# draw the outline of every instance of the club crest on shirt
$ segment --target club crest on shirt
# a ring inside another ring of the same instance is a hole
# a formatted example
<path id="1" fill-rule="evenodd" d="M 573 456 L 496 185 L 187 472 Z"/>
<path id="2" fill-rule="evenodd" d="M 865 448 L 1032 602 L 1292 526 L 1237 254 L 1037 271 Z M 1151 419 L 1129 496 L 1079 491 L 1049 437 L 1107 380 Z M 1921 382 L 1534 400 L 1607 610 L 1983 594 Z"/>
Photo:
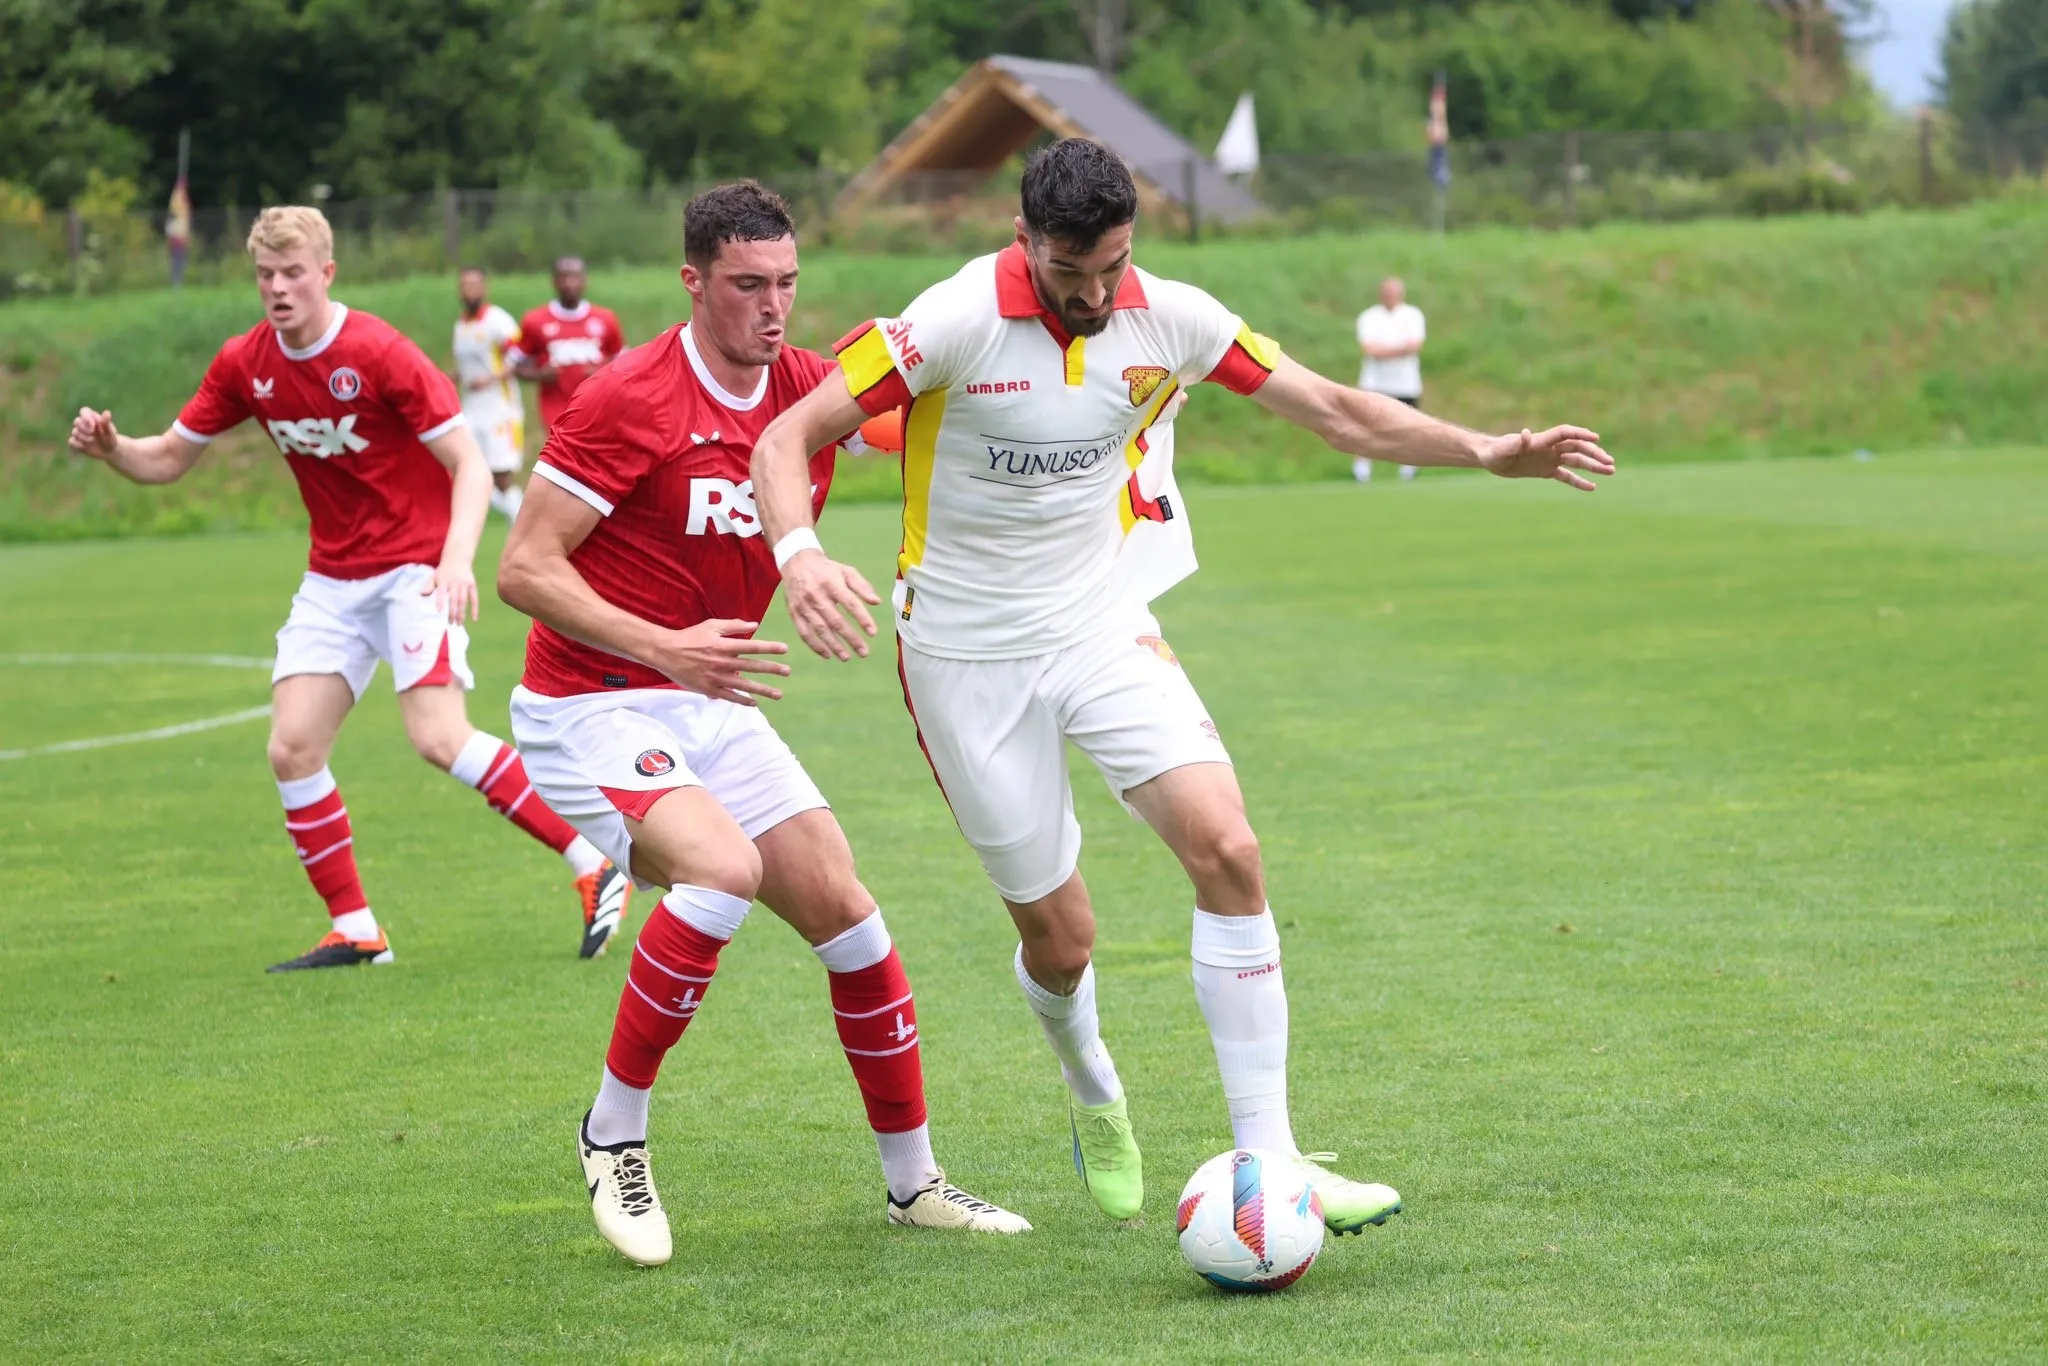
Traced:
<path id="1" fill-rule="evenodd" d="M 338 400 L 345 402 L 354 400 L 362 391 L 362 381 L 357 371 L 350 367 L 342 366 L 332 372 L 328 382 L 331 395 Z"/>
<path id="2" fill-rule="evenodd" d="M 1156 635 L 1142 635 L 1136 638 L 1136 643 L 1150 650 L 1166 663 L 1178 667 L 1179 662 L 1174 652 L 1164 639 Z"/>
<path id="3" fill-rule="evenodd" d="M 643 777 L 656 778 L 664 776 L 672 772 L 675 767 L 675 760 L 664 751 L 657 749 L 649 749 L 639 754 L 634 762 L 634 770 Z"/>
<path id="4" fill-rule="evenodd" d="M 1130 401 L 1134 407 L 1143 407 L 1169 377 L 1171 372 L 1166 367 L 1152 366 L 1132 366 L 1124 369 L 1122 375 L 1129 385 Z"/>

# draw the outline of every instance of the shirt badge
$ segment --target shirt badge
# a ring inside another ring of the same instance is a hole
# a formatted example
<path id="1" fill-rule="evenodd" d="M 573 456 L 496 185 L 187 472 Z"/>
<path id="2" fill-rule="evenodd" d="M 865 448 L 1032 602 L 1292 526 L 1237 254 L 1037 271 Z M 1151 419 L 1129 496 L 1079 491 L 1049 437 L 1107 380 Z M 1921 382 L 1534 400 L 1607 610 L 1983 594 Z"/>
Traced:
<path id="1" fill-rule="evenodd" d="M 1134 407 L 1143 407 L 1169 377 L 1171 372 L 1163 366 L 1130 366 L 1121 373 L 1129 386 L 1130 401 Z"/>
<path id="2" fill-rule="evenodd" d="M 361 377 L 352 367 L 342 366 L 331 372 L 328 383 L 330 392 L 335 399 L 345 402 L 352 401 L 361 393 L 362 387 Z"/>

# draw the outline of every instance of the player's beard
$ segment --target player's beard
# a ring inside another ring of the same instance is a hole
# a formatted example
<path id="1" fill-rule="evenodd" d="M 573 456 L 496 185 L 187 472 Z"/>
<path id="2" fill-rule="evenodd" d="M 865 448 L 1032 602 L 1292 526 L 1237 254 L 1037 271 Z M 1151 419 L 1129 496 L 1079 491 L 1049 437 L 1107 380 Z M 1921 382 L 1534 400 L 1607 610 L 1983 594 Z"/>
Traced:
<path id="1" fill-rule="evenodd" d="M 1112 309 L 1095 316 L 1078 316 L 1063 304 L 1060 321 L 1070 336 L 1081 337 L 1092 337 L 1104 331 L 1114 315 Z"/>

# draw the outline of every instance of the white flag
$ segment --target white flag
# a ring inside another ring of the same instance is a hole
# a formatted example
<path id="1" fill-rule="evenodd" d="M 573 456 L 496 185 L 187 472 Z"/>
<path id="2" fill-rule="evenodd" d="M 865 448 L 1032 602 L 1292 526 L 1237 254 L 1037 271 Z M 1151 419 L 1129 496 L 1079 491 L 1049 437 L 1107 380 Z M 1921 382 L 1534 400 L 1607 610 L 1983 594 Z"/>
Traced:
<path id="1" fill-rule="evenodd" d="M 1224 174 L 1241 174 L 1257 171 L 1259 164 L 1259 146 L 1252 92 L 1247 91 L 1240 96 L 1215 150 L 1214 159 L 1217 169 Z"/>

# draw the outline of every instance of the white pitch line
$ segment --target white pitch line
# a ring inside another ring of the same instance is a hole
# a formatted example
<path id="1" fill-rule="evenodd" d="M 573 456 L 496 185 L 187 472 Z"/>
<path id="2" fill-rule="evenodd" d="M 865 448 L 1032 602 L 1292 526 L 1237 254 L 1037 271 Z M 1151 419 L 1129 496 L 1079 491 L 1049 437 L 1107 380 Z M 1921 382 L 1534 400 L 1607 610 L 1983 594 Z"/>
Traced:
<path id="1" fill-rule="evenodd" d="M 13 760 L 43 755 L 90 750 L 127 744 L 172 738 L 241 723 L 270 716 L 272 707 L 265 705 L 215 717 L 119 735 L 93 737 L 22 749 L 0 750 L 0 761 Z"/>
<path id="2" fill-rule="evenodd" d="M 271 670 L 275 661 L 268 658 L 218 654 L 138 653 L 31 653 L 0 655 L 0 662 L 25 665 L 130 664 L 160 664 Z"/>
<path id="3" fill-rule="evenodd" d="M 274 661 L 269 658 L 216 654 L 140 653 L 25 653 L 0 656 L 0 662 L 21 665 L 117 665 L 150 664 L 270 670 Z M 93 737 L 27 748 L 0 750 L 0 762 L 37 756 L 91 750 L 121 745 L 179 737 L 270 716 L 272 708 L 267 705 L 210 718 L 119 735 Z"/>

